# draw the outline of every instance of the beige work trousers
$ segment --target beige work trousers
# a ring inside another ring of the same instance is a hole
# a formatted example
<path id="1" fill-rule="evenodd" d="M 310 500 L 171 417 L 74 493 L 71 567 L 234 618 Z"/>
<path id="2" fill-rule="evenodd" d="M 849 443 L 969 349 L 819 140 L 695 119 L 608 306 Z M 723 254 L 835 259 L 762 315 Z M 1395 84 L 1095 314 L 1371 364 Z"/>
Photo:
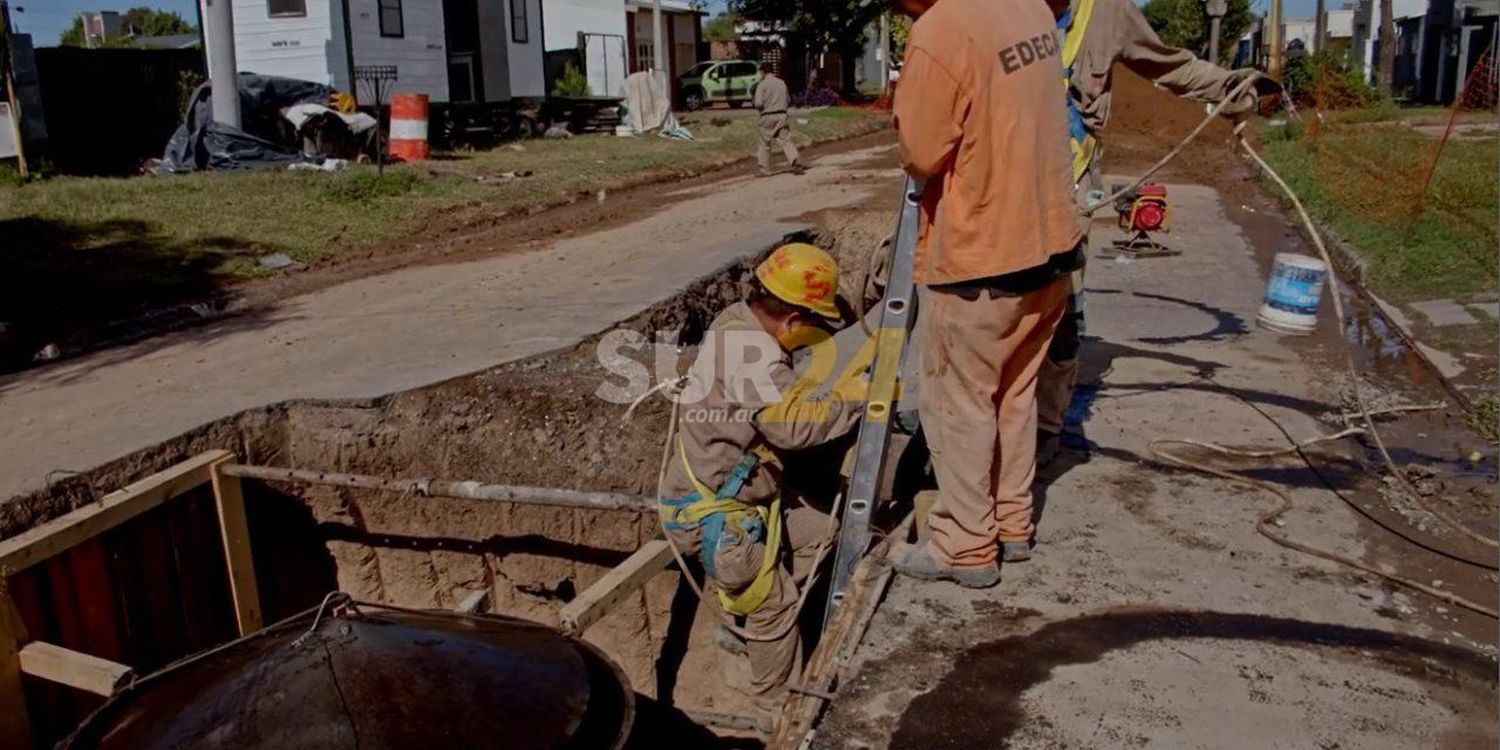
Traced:
<path id="1" fill-rule="evenodd" d="M 1073 320 L 1062 320 L 1056 330 L 1053 341 L 1043 359 L 1037 382 L 1038 428 L 1054 434 L 1061 434 L 1074 391 L 1079 367 L 1080 330 L 1081 316 L 1071 305 L 1078 291 L 1083 289 L 1084 269 L 1079 269 L 1068 276 L 1068 298 L 1065 302 L 1063 317 L 1072 316 Z"/>
<path id="2" fill-rule="evenodd" d="M 798 587 L 811 575 L 817 548 L 836 531 L 836 524 L 828 515 L 806 506 L 783 511 L 783 555 L 770 592 L 762 605 L 746 617 L 744 627 L 748 632 L 760 634 L 785 633 L 772 640 L 748 640 L 746 644 L 751 671 L 751 688 L 758 706 L 769 711 L 775 711 L 785 699 L 788 687 L 801 662 L 800 628 L 794 623 L 800 591 Z M 765 544 L 736 534 L 726 525 L 715 559 L 715 584 L 729 591 L 740 591 L 755 579 L 765 554 Z M 701 555 L 701 531 L 672 532 L 673 540 L 686 555 L 695 552 Z"/>
<path id="3" fill-rule="evenodd" d="M 800 165 L 800 156 L 791 136 L 788 114 L 760 115 L 757 151 L 757 160 L 759 173 L 769 173 L 771 166 L 771 144 L 778 144 L 790 165 L 795 166 Z"/>
<path id="4" fill-rule="evenodd" d="M 930 514 L 931 548 L 939 562 L 957 567 L 977 567 L 995 562 L 1000 542 L 1029 541 L 1033 533 L 1031 485 L 1035 474 L 1035 440 L 1037 421 L 1036 382 L 1046 349 L 1064 309 L 1068 286 L 1067 277 L 1059 277 L 1043 288 L 1018 296 L 993 296 L 981 291 L 973 301 L 949 292 L 924 288 L 920 314 L 924 344 L 920 414 L 940 492 Z"/>
<path id="5" fill-rule="evenodd" d="M 1038 411 L 1038 427 L 1054 434 L 1061 434 L 1075 387 L 1079 364 L 1083 318 L 1082 299 L 1085 269 L 1081 268 L 1069 275 L 1069 294 L 1066 309 L 1041 367 L 1037 389 Z M 1088 186 L 1094 185 L 1102 192 L 1102 182 L 1097 172 L 1098 165 L 1096 161 L 1074 187 L 1075 197 L 1081 212 L 1092 200 Z M 1093 219 L 1086 214 L 1082 217 L 1085 233 L 1082 241 L 1085 259 L 1090 249 L 1088 231 Z"/>

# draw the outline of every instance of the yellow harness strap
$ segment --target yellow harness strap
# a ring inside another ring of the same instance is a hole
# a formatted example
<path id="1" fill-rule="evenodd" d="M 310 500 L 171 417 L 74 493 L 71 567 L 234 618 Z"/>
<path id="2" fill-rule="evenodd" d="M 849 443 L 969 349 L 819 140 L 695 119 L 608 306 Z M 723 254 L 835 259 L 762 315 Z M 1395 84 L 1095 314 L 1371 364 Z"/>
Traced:
<path id="1" fill-rule="evenodd" d="M 1061 63 L 1064 70 L 1070 72 L 1081 50 L 1096 0 L 1079 0 L 1078 5 L 1074 8 L 1072 21 L 1065 31 L 1061 57 Z M 1072 156 L 1072 171 L 1075 182 L 1082 179 L 1092 162 L 1097 152 L 1098 143 L 1092 135 L 1086 135 L 1082 141 L 1070 137 L 1069 143 Z M 1066 95 L 1071 96 L 1070 91 L 1071 83 L 1066 74 L 1063 82 Z"/>
<path id="2" fill-rule="evenodd" d="M 718 498 L 716 491 L 697 478 L 687 458 L 684 444 L 679 436 L 679 455 L 686 475 L 700 496 L 700 500 L 685 507 L 672 509 L 662 506 L 661 511 L 664 520 L 699 522 L 704 518 L 715 513 L 726 513 L 726 523 L 733 523 L 743 531 L 745 527 L 742 522 L 746 516 L 758 516 L 766 527 L 765 552 L 755 579 L 738 593 L 727 592 L 715 582 L 720 603 L 727 612 L 738 615 L 747 615 L 759 608 L 772 591 L 782 532 L 781 500 L 779 496 L 766 508 L 749 505 L 733 498 Z M 749 451 L 764 459 L 771 455 L 768 449 L 758 446 Z M 714 554 L 713 550 L 704 550 L 709 554 Z"/>

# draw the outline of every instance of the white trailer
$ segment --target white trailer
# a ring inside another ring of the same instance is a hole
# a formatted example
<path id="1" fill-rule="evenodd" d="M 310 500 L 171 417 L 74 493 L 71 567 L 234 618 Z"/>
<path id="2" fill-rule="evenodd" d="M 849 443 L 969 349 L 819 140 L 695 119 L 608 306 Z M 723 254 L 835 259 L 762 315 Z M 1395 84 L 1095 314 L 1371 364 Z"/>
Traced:
<path id="1" fill-rule="evenodd" d="M 394 65 L 398 73 L 393 92 L 426 94 L 434 104 L 497 104 L 545 97 L 542 0 L 235 0 L 233 7 L 238 68 L 242 71 L 310 80 L 364 96 L 352 83 L 355 66 Z"/>

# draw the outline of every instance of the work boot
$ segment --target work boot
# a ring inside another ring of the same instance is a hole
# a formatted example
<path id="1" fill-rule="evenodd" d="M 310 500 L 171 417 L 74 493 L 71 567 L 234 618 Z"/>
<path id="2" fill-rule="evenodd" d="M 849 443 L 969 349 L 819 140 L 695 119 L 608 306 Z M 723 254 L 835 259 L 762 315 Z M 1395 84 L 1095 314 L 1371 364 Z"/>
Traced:
<path id="1" fill-rule="evenodd" d="M 980 589 L 993 587 L 1001 581 L 999 566 L 994 563 L 976 567 L 957 567 L 944 564 L 935 559 L 928 545 L 913 546 L 904 557 L 895 563 L 895 569 L 904 575 L 922 580 L 948 580 L 968 588 Z"/>
<path id="2" fill-rule="evenodd" d="M 1031 556 L 1031 545 L 1027 542 L 1003 542 L 1001 552 L 1001 560 L 1006 563 L 1019 562 L 1029 560 Z"/>
<path id="3" fill-rule="evenodd" d="M 806 169 L 800 162 L 791 164 L 791 172 L 795 175 L 802 175 L 806 173 Z"/>
<path id="4" fill-rule="evenodd" d="M 1037 468 L 1042 468 L 1048 465 L 1055 458 L 1059 451 L 1061 434 L 1045 430 L 1039 429 L 1037 433 L 1036 446 L 1036 456 L 1035 460 Z"/>
<path id="5" fill-rule="evenodd" d="M 722 624 L 715 629 L 713 638 L 716 645 L 722 650 L 734 656 L 746 656 L 748 651 L 745 641 Z"/>

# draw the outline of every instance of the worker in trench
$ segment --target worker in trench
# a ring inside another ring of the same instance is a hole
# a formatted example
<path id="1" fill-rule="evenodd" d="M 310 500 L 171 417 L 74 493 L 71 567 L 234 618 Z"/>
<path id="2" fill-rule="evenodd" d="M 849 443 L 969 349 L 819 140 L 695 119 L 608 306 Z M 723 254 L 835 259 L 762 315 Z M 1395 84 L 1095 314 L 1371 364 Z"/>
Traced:
<path id="1" fill-rule="evenodd" d="M 928 517 L 929 539 L 896 562 L 899 572 L 922 579 L 943 579 L 979 589 L 1000 582 L 999 561 L 1022 561 L 1030 555 L 1037 419 L 1036 383 L 1043 356 L 1066 306 L 1068 274 L 1082 266 L 1082 231 L 1074 203 L 1067 144 L 1067 113 L 1059 85 L 1062 75 L 1055 19 L 1045 3 L 1028 0 L 896 0 L 895 6 L 915 19 L 909 34 L 902 77 L 894 98 L 894 118 L 904 170 L 924 181 L 914 273 L 919 285 L 921 354 L 920 416 L 940 491 Z"/>
<path id="2" fill-rule="evenodd" d="M 781 149 L 793 172 L 800 175 L 804 171 L 797 148 L 792 139 L 788 110 L 789 106 L 789 94 L 787 85 L 775 72 L 774 64 L 762 61 L 759 68 L 760 78 L 753 93 L 753 105 L 759 113 L 757 152 L 757 175 L 763 177 L 771 175 L 771 146 L 776 145 Z"/>
<path id="3" fill-rule="evenodd" d="M 725 612 L 742 620 L 743 648 L 748 656 L 754 700 L 763 711 L 761 731 L 768 734 L 802 658 L 797 622 L 802 597 L 799 588 L 812 572 L 817 550 L 833 539 L 837 521 L 804 503 L 794 508 L 782 484 L 783 457 L 789 452 L 825 444 L 848 433 L 863 410 L 865 364 L 852 364 L 829 386 L 815 375 L 832 369 L 813 366 L 801 380 L 792 370 L 791 351 L 804 345 L 828 339 L 827 328 L 841 317 L 836 302 L 839 269 L 835 260 L 816 246 L 796 242 L 778 248 L 756 268 L 754 286 L 747 299 L 723 309 L 708 329 L 678 398 L 677 419 L 659 485 L 661 523 L 670 541 L 682 555 L 697 555 Z"/>
<path id="4" fill-rule="evenodd" d="M 1105 198 L 1100 160 L 1103 150 L 1100 138 L 1110 111 L 1114 65 L 1118 63 L 1176 95 L 1213 105 L 1227 99 L 1254 70 L 1230 71 L 1160 41 L 1134 0 L 1049 0 L 1062 41 L 1060 59 L 1065 80 L 1072 181 L 1080 210 Z M 1045 357 L 1037 387 L 1038 405 L 1037 464 L 1046 465 L 1058 452 L 1064 419 L 1072 397 L 1078 370 L 1080 338 L 1084 330 L 1084 270 L 1082 265 L 1070 275 L 1068 306 Z M 1235 120 L 1256 111 L 1259 95 L 1277 93 L 1280 87 L 1262 77 L 1219 111 L 1224 116 Z M 1090 222 L 1085 215 L 1083 224 L 1086 232 Z"/>

